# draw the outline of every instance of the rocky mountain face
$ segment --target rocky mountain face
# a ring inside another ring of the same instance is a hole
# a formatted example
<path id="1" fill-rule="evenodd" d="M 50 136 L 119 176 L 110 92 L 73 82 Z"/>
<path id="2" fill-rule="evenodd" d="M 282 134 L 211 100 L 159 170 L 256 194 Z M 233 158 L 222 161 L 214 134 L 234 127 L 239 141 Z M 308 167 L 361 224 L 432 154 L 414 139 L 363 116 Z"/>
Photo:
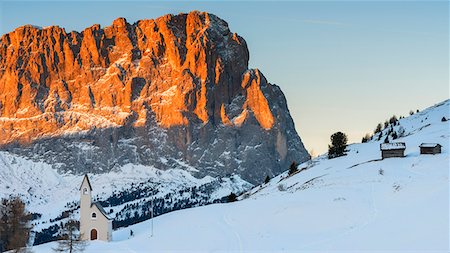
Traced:
<path id="1" fill-rule="evenodd" d="M 266 175 L 274 175 L 286 170 L 292 161 L 306 161 L 309 157 L 296 131 L 283 94 L 279 87 L 269 83 L 258 69 L 248 69 L 249 52 L 244 39 L 229 30 L 227 23 L 213 14 L 193 12 L 188 14 L 168 15 L 152 20 L 141 20 L 131 25 L 123 18 L 116 19 L 111 26 L 102 28 L 96 24 L 80 32 L 68 32 L 57 26 L 42 28 L 26 25 L 0 38 L 0 143 L 1 149 L 52 164 L 59 172 L 83 173 L 87 172 L 100 173 L 110 171 L 128 163 L 151 165 L 161 169 L 180 168 L 188 170 L 196 176 L 224 176 L 236 174 L 253 183 L 262 181 Z"/>

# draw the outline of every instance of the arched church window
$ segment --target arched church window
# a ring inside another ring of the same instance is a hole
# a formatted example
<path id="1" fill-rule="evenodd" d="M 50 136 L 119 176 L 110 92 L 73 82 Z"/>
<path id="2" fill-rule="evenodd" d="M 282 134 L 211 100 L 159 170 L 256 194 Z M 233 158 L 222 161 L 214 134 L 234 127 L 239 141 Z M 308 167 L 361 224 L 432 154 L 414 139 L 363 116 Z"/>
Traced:
<path id="1" fill-rule="evenodd" d="M 83 193 L 84 195 L 88 194 L 88 189 L 87 188 L 83 188 Z"/>
<path id="2" fill-rule="evenodd" d="M 95 212 L 93 213 L 92 213 L 91 217 L 94 219 L 96 219 L 97 216 Z"/>

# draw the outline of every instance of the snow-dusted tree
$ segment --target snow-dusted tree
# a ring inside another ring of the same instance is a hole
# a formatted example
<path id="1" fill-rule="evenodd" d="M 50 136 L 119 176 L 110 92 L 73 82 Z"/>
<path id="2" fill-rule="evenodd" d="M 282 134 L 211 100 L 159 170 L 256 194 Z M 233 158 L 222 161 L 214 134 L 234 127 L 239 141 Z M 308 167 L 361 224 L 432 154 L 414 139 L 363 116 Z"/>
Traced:
<path id="1" fill-rule="evenodd" d="M 25 203 L 18 197 L 14 197 L 9 199 L 2 199 L 0 202 L 0 249 L 7 251 L 8 250 L 12 250 L 12 252 L 26 252 L 25 248 L 29 239 L 31 227 L 29 223 L 31 219 L 31 214 L 26 211 Z"/>
<path id="2" fill-rule="evenodd" d="M 77 221 L 71 219 L 66 223 L 65 223 L 60 232 L 61 238 L 62 239 L 58 241 L 58 246 L 52 250 L 56 252 L 66 252 L 71 253 L 80 252 L 84 251 L 86 245 L 85 241 L 81 240 L 81 235 L 79 232 L 78 225 Z"/>

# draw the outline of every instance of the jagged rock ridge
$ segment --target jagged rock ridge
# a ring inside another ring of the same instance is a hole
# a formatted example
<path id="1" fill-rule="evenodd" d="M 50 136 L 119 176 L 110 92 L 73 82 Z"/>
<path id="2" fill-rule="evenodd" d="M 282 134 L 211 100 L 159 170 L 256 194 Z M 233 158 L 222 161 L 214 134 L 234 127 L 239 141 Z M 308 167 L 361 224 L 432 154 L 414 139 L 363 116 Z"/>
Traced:
<path id="1" fill-rule="evenodd" d="M 152 20 L 141 20 L 131 25 L 123 18 L 116 19 L 112 25 L 104 28 L 94 25 L 81 32 L 67 32 L 62 28 L 53 26 L 41 29 L 28 25 L 2 36 L 0 42 L 0 145 L 9 151 L 49 162 L 61 171 L 77 173 L 109 171 L 126 163 L 153 165 L 162 169 L 180 167 L 188 169 L 196 175 L 226 175 L 237 173 L 250 182 L 260 181 L 267 175 L 273 175 L 285 170 L 292 161 L 304 161 L 309 157 L 295 129 L 283 94 L 278 86 L 269 83 L 259 70 L 248 69 L 249 53 L 244 39 L 229 30 L 227 23 L 214 15 L 195 11 L 188 14 L 168 15 Z"/>

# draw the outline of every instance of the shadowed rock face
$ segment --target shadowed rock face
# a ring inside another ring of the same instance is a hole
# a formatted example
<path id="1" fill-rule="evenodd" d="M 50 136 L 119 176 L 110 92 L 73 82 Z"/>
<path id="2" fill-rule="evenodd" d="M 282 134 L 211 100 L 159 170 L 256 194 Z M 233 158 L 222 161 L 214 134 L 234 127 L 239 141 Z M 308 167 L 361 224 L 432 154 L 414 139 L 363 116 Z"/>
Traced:
<path id="1" fill-rule="evenodd" d="M 9 151 L 51 163 L 60 171 L 76 173 L 92 172 L 97 173 L 108 171 L 126 163 L 136 163 L 154 166 L 161 169 L 177 167 L 188 169 L 195 175 L 225 176 L 234 173 L 251 182 L 259 182 L 267 175 L 273 175 L 286 170 L 292 161 L 304 161 L 309 157 L 295 129 L 283 94 L 278 86 L 269 84 L 261 72 L 248 68 L 249 53 L 244 39 L 230 31 L 226 22 L 209 13 L 192 12 L 188 14 L 167 15 L 154 20 L 142 20 L 130 25 L 124 18 L 116 19 L 111 26 L 102 28 L 97 24 L 80 32 L 66 33 L 65 29 L 54 26 L 42 29 L 31 26 L 23 26 L 0 38 L 0 145 Z"/>

